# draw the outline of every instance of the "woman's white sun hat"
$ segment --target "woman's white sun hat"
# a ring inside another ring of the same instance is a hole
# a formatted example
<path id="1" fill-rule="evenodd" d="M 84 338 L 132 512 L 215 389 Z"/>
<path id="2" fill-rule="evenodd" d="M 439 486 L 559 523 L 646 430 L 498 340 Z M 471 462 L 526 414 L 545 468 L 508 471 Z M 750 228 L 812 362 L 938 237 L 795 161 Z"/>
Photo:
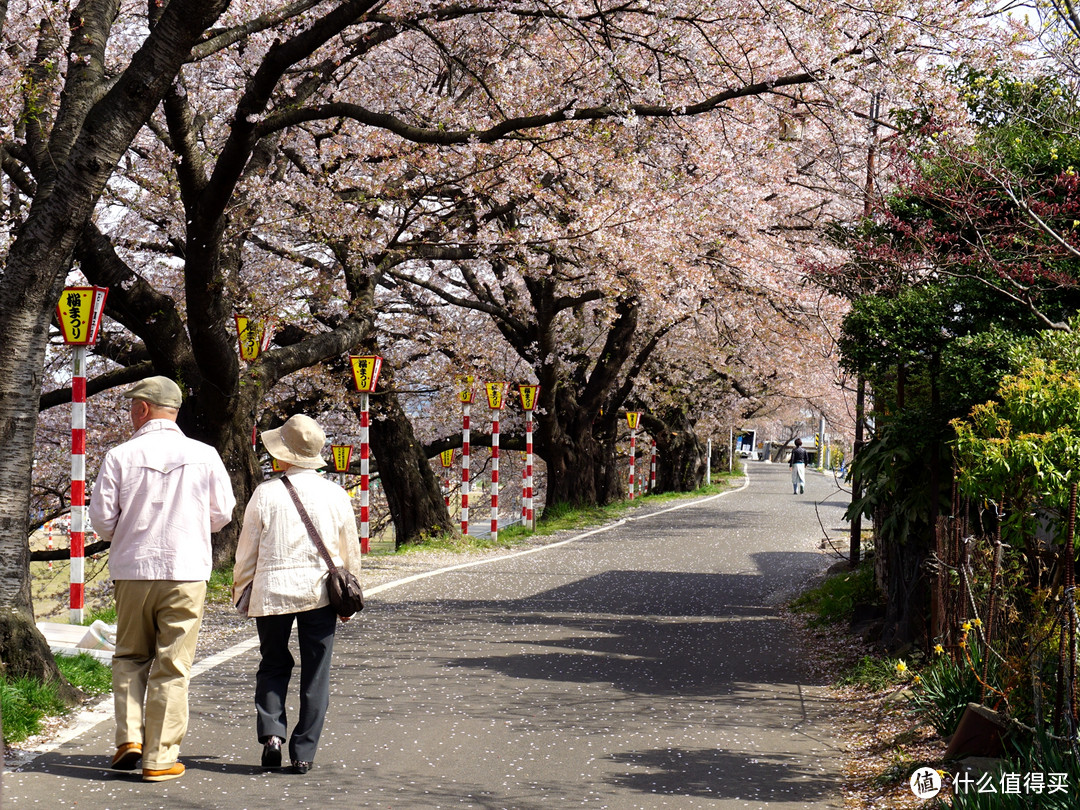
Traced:
<path id="1" fill-rule="evenodd" d="M 267 450 L 274 458 L 297 467 L 309 469 L 316 469 L 326 466 L 326 461 L 322 458 L 321 453 L 326 441 L 325 434 L 315 420 L 300 413 L 291 417 L 279 428 L 262 432 L 262 441 Z"/>

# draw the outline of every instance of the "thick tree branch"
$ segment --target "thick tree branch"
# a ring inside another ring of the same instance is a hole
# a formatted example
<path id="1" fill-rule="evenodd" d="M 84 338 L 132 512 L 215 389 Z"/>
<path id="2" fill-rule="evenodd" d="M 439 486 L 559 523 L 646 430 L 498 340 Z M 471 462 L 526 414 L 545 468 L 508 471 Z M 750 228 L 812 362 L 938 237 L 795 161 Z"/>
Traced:
<path id="1" fill-rule="evenodd" d="M 334 102 L 312 107 L 288 110 L 269 116 L 256 127 L 260 135 L 313 121 L 346 117 L 365 125 L 389 131 L 410 142 L 445 146 L 472 143 L 492 143 L 525 131 L 543 128 L 573 120 L 580 121 L 625 118 L 632 115 L 643 118 L 678 118 L 710 112 L 733 100 L 772 93 L 776 88 L 817 82 L 821 77 L 810 73 L 801 73 L 766 82 L 759 82 L 721 92 L 698 102 L 681 106 L 630 104 L 625 107 L 606 105 L 576 109 L 572 103 L 550 112 L 511 118 L 484 129 L 456 130 L 415 126 L 407 123 L 394 115 L 373 111 L 359 105 L 345 102 Z"/>
<path id="2" fill-rule="evenodd" d="M 128 385 L 155 374 L 155 369 L 151 362 L 147 361 L 132 366 L 114 369 L 103 374 L 88 379 L 86 385 L 86 392 L 88 396 L 100 393 L 122 385 Z M 39 411 L 44 411 L 50 408 L 70 403 L 72 395 L 70 386 L 53 390 L 41 395 L 39 401 Z"/>

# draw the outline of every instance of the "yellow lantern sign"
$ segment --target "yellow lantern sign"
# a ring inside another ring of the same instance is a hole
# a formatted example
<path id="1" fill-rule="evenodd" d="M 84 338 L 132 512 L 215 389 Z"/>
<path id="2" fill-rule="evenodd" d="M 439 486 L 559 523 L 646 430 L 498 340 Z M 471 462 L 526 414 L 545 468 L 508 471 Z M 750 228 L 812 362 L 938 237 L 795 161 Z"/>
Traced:
<path id="1" fill-rule="evenodd" d="M 279 461 L 277 458 L 271 457 L 271 464 L 273 472 L 280 472 L 284 471 L 285 467 L 283 462 Z"/>
<path id="2" fill-rule="evenodd" d="M 272 337 L 272 331 L 267 322 L 255 320 L 238 314 L 234 314 L 239 343 L 241 358 L 249 363 L 253 361 L 268 348 Z"/>
<path id="3" fill-rule="evenodd" d="M 639 428 L 642 412 L 632 411 L 626 413 L 628 425 L 631 430 L 636 430 Z"/>
<path id="4" fill-rule="evenodd" d="M 353 451 L 353 444 L 339 445 L 335 444 L 331 446 L 334 470 L 338 473 L 344 473 L 348 471 L 350 464 Z"/>
<path id="5" fill-rule="evenodd" d="M 502 410 L 505 406 L 505 393 L 508 383 L 502 382 L 490 382 L 485 384 L 485 388 L 489 406 L 493 410 Z"/>
<path id="6" fill-rule="evenodd" d="M 518 385 L 520 401 L 524 411 L 531 411 L 535 409 L 540 385 Z"/>
<path id="7" fill-rule="evenodd" d="M 350 356 L 350 360 L 357 391 L 364 393 L 374 392 L 381 369 L 383 358 L 376 356 Z"/>
<path id="8" fill-rule="evenodd" d="M 458 395 L 459 401 L 463 404 L 469 404 L 473 403 L 474 393 L 472 386 L 475 378 L 471 375 L 459 375 L 455 378 L 458 384 Z"/>
<path id="9" fill-rule="evenodd" d="M 56 312 L 64 342 L 69 345 L 90 345 L 96 341 L 102 318 L 108 288 L 94 286 L 92 287 L 70 287 L 64 289 L 57 305 Z"/>
<path id="10" fill-rule="evenodd" d="M 454 454 L 453 448 L 442 451 L 440 454 L 440 460 L 442 467 L 448 469 L 453 466 Z"/>

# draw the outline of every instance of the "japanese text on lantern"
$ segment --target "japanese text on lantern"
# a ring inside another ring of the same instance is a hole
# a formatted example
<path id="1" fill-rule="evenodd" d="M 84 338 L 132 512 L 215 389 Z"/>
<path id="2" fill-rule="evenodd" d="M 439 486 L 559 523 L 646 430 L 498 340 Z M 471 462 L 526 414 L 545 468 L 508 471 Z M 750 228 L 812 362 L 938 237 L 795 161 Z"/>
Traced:
<path id="1" fill-rule="evenodd" d="M 526 411 L 531 411 L 535 409 L 539 386 L 537 385 L 519 385 L 519 393 L 522 409 Z"/>
<path id="2" fill-rule="evenodd" d="M 375 390 L 381 368 L 382 358 L 374 356 L 350 356 L 354 379 L 358 392 L 370 393 Z"/>
<path id="3" fill-rule="evenodd" d="M 235 318 L 239 341 L 241 358 L 249 362 L 257 359 L 260 352 L 262 340 L 262 331 L 260 322 L 236 314 Z"/>
<path id="4" fill-rule="evenodd" d="M 492 410 L 500 410 L 505 406 L 504 396 L 507 383 L 503 382 L 492 382 L 485 383 L 485 387 L 489 406 Z"/>
<path id="5" fill-rule="evenodd" d="M 453 448 L 440 452 L 440 458 L 441 464 L 443 468 L 449 468 L 453 466 L 454 452 Z"/>
<path id="6" fill-rule="evenodd" d="M 456 379 L 458 387 L 458 395 L 459 401 L 463 404 L 471 404 L 474 396 L 472 385 L 474 381 L 474 377 L 470 375 L 459 375 Z"/>
<path id="7" fill-rule="evenodd" d="M 88 345 L 96 340 L 101 321 L 106 296 L 109 289 L 100 287 L 71 287 L 64 290 L 56 308 L 56 312 L 64 342 L 70 345 Z"/>
<path id="8" fill-rule="evenodd" d="M 632 430 L 638 429 L 640 422 L 641 412 L 631 411 L 627 413 L 627 420 L 629 428 Z"/>
<path id="9" fill-rule="evenodd" d="M 343 473 L 348 471 L 353 450 L 353 444 L 339 445 L 336 444 L 331 446 L 335 472 Z"/>

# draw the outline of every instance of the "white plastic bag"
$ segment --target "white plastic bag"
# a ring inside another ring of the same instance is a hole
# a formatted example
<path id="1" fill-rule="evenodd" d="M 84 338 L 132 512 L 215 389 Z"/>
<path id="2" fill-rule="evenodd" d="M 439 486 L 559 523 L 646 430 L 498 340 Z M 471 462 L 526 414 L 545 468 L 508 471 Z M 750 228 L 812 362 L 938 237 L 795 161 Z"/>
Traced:
<path id="1" fill-rule="evenodd" d="M 89 627 L 86 633 L 76 646 L 83 649 L 95 649 L 115 651 L 117 626 L 107 624 L 100 620 L 96 620 Z"/>

